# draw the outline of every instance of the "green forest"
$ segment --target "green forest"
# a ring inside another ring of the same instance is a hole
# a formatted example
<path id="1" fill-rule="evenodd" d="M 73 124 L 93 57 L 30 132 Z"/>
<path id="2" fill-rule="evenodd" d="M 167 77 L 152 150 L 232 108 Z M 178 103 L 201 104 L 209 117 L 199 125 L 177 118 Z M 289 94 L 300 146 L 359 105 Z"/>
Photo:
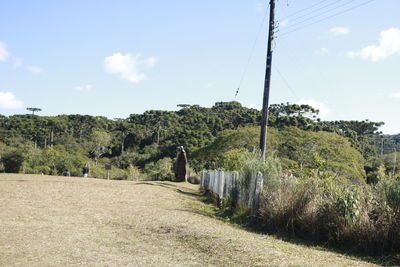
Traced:
<path id="1" fill-rule="evenodd" d="M 87 163 L 90 167 L 91 177 L 106 178 L 104 164 L 112 164 L 112 178 L 119 179 L 143 178 L 173 180 L 173 167 L 177 146 L 183 146 L 187 153 L 190 165 L 190 173 L 194 175 L 204 169 L 239 170 L 241 160 L 247 151 L 258 150 L 259 136 L 258 127 L 261 115 L 259 110 L 244 107 L 239 102 L 218 102 L 210 108 L 202 107 L 198 105 L 178 105 L 179 110 L 173 111 L 149 110 L 141 114 L 132 114 L 127 118 L 109 119 L 101 116 L 75 115 L 41 116 L 32 114 L 7 116 L 0 116 L 0 153 L 1 157 L 0 170 L 4 172 L 61 175 L 66 168 L 75 176 L 81 176 L 81 167 Z M 398 173 L 399 163 L 394 161 L 396 151 L 400 151 L 400 135 L 392 136 L 383 135 L 378 131 L 383 122 L 359 121 L 323 121 L 318 118 L 318 111 L 311 106 L 286 103 L 271 105 L 268 132 L 268 153 L 279 158 L 285 171 L 297 175 L 310 175 L 318 171 L 318 175 L 331 175 L 343 177 L 357 182 L 372 181 L 384 173 Z"/>

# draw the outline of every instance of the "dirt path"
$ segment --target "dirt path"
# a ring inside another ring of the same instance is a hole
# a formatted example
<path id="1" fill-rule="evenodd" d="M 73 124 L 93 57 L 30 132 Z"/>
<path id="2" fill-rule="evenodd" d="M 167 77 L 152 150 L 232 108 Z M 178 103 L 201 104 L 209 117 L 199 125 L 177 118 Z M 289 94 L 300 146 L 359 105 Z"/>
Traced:
<path id="1" fill-rule="evenodd" d="M 63 266 L 67 265 L 104 266 L 257 266 L 370 266 L 371 264 L 335 253 L 288 243 L 267 235 L 255 234 L 210 217 L 202 215 L 200 211 L 206 205 L 199 201 L 197 195 L 197 187 L 192 185 L 154 182 L 135 182 L 25 175 L 10 175 L 2 174 L 0 180 L 0 266 Z"/>

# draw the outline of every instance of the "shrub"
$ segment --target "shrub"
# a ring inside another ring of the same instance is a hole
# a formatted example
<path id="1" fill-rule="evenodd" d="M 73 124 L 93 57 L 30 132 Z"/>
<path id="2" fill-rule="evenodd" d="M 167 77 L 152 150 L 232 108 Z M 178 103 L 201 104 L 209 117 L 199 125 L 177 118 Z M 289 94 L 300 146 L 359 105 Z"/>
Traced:
<path id="1" fill-rule="evenodd" d="M 264 190 L 262 205 L 260 209 L 260 216 L 265 228 L 275 231 L 281 231 L 308 239 L 317 240 L 333 245 L 373 254 L 396 253 L 400 252 L 400 181 L 391 177 L 386 177 L 380 180 L 376 186 L 351 184 L 347 179 L 340 179 L 333 177 L 322 179 L 314 177 L 306 178 L 298 178 L 291 176 L 282 178 L 272 186 L 267 186 Z"/>
<path id="2" fill-rule="evenodd" d="M 246 154 L 249 152 L 246 149 L 242 148 L 238 149 L 235 149 L 228 151 L 223 154 L 223 161 L 222 168 L 227 171 L 239 171 L 242 165 L 246 158 Z"/>
<path id="3" fill-rule="evenodd" d="M 15 149 L 11 149 L 10 151 L 6 152 L 7 153 L 2 156 L 2 164 L 3 162 L 5 172 L 10 173 L 19 173 L 22 167 L 23 161 L 24 163 L 25 158 L 22 152 L 22 151 Z"/>
<path id="4" fill-rule="evenodd" d="M 280 163 L 278 159 L 271 156 L 268 156 L 265 161 L 261 159 L 261 154 L 258 150 L 253 152 L 247 152 L 245 155 L 244 160 L 241 167 L 240 174 L 240 178 L 239 182 L 241 191 L 240 194 L 240 198 L 242 203 L 247 203 L 248 199 L 248 194 L 249 186 L 252 176 L 253 175 L 258 172 L 261 172 L 263 175 L 264 188 L 270 188 L 273 190 L 277 185 L 282 174 L 282 169 Z"/>
<path id="5" fill-rule="evenodd" d="M 154 163 L 150 163 L 145 165 L 144 169 L 144 173 L 148 175 L 152 180 L 171 180 L 171 182 L 174 178 L 174 174 L 172 170 L 173 165 L 172 160 L 171 158 L 163 158 Z"/>

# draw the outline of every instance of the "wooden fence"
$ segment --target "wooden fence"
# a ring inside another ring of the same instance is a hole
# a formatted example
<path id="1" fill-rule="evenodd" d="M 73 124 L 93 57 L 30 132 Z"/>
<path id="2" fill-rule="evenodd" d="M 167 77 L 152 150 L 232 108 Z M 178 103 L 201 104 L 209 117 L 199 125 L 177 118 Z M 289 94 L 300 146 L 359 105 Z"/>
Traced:
<path id="1" fill-rule="evenodd" d="M 240 179 L 240 174 L 237 172 L 211 171 L 206 172 L 202 172 L 200 186 L 205 190 L 214 193 L 221 199 L 229 199 L 233 204 L 247 207 L 251 210 L 251 214 L 256 214 L 260 206 L 261 197 L 263 182 L 262 172 L 254 173 L 246 183 L 244 179 Z"/>

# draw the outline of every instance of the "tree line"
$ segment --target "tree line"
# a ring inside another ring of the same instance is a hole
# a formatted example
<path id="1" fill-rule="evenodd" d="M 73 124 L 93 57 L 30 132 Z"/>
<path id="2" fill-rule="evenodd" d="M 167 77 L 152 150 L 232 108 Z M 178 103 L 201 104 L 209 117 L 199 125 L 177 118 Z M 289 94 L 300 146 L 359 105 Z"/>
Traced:
<path id="1" fill-rule="evenodd" d="M 223 168 L 223 160 L 227 161 L 229 156 L 221 156 L 217 159 L 213 156 L 205 157 L 204 153 L 212 147 L 219 147 L 215 143 L 230 131 L 236 132 L 240 136 L 244 128 L 258 127 L 261 116 L 261 111 L 245 107 L 237 102 L 217 102 L 210 108 L 193 105 L 179 105 L 179 110 L 175 111 L 149 110 L 141 114 L 132 114 L 127 118 L 110 119 L 101 116 L 75 115 L 41 116 L 32 114 L 5 116 L 0 115 L 0 154 L 2 158 L 0 169 L 7 172 L 18 172 L 60 174 L 66 168 L 71 169 L 74 175 L 78 175 L 82 164 L 89 162 L 98 173 L 98 177 L 102 175 L 100 166 L 105 163 L 110 163 L 121 176 L 128 177 L 129 173 L 146 172 L 158 177 L 164 172 L 170 177 L 173 173 L 169 170 L 173 163 L 177 146 L 185 146 L 194 173 L 206 167 Z M 325 151 L 309 150 L 305 152 L 303 139 L 322 140 L 332 144 L 346 140 L 350 148 L 360 154 L 360 165 L 370 167 L 371 173 L 383 164 L 382 155 L 392 153 L 388 147 L 389 142 L 392 146 L 399 147 L 399 136 L 383 136 L 378 129 L 384 123 L 367 121 L 323 121 L 319 119 L 317 110 L 310 106 L 284 103 L 271 105 L 269 125 L 272 129 L 272 142 L 279 143 L 272 151 L 287 161 L 289 167 L 303 170 L 306 165 L 298 162 L 304 158 L 293 156 L 297 153 L 309 153 L 309 158 L 322 157 L 329 154 Z M 241 145 L 232 145 L 234 138 L 227 141 L 217 150 L 227 152 L 237 148 Z M 251 145 L 239 147 L 251 150 L 258 148 L 256 130 L 250 130 L 253 140 Z M 385 149 L 380 151 L 383 137 L 386 144 Z M 330 135 L 325 135 L 321 133 L 329 131 Z M 322 160 L 330 162 L 330 157 Z M 337 138 L 344 138 L 338 142 Z M 318 137 L 310 135 L 322 135 Z M 249 137 L 245 134 L 244 139 Z"/>

